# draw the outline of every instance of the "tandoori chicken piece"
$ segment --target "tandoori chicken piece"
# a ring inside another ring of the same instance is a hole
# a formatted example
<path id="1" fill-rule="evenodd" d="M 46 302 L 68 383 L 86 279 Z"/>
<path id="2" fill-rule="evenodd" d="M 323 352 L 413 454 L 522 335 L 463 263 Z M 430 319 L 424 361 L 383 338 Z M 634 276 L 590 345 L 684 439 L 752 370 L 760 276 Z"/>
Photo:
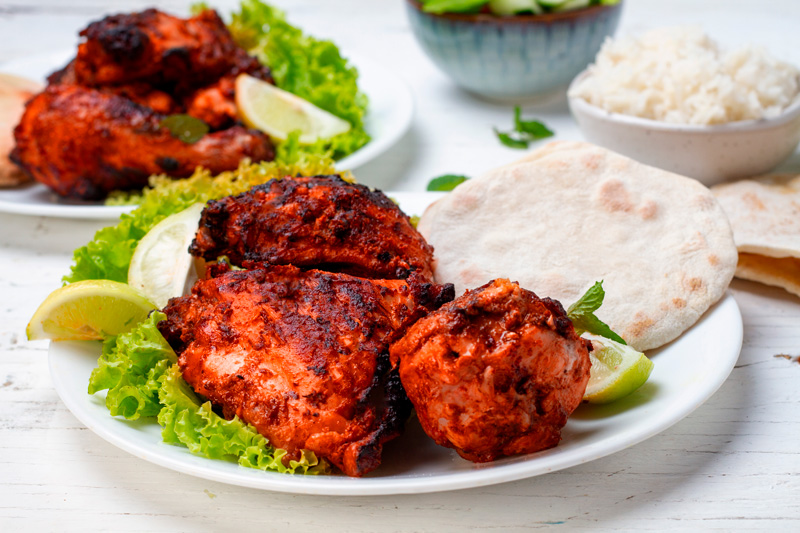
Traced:
<path id="1" fill-rule="evenodd" d="M 415 229 L 406 215 L 380 191 L 372 191 L 361 185 L 349 183 L 336 176 L 314 176 L 273 180 L 242 194 L 209 202 L 203 212 L 196 238 L 189 249 L 192 254 L 213 261 L 224 254 L 235 266 L 247 261 L 268 264 L 291 264 L 302 267 L 341 272 L 371 278 L 404 279 L 414 272 L 429 282 L 432 278 L 433 249 Z"/>
<path id="2" fill-rule="evenodd" d="M 146 186 L 149 174 L 167 174 L 173 177 L 186 177 L 200 165 L 215 173 L 235 169 L 245 157 L 255 162 L 274 159 L 273 146 L 265 134 L 238 125 L 233 86 L 236 75 L 246 73 L 269 82 L 273 82 L 269 69 L 237 45 L 216 12 L 208 9 L 189 19 L 181 19 L 153 9 L 142 12 L 110 16 L 91 24 L 83 32 L 76 58 L 65 67 L 49 76 L 47 89 L 31 101 L 15 131 L 16 145 L 11 157 L 26 173 L 63 196 L 91 200 L 104 198 L 110 191 Z M 212 132 L 192 145 L 171 136 L 159 123 L 166 115 L 185 113 L 207 122 Z"/>
<path id="3" fill-rule="evenodd" d="M 181 113 L 185 111 L 182 103 L 177 101 L 172 95 L 163 90 L 158 89 L 145 82 L 134 82 L 124 85 L 109 85 L 92 87 L 102 92 L 119 96 L 126 98 L 139 105 L 149 108 L 158 113 L 165 114 Z M 74 60 L 64 68 L 51 74 L 47 79 L 49 85 L 78 85 L 74 70 Z"/>
<path id="4" fill-rule="evenodd" d="M 196 90 L 184 99 L 186 113 L 205 122 L 214 130 L 229 127 L 239 120 L 237 106 L 235 100 L 235 76 L 226 76 L 209 85 Z"/>
<path id="5" fill-rule="evenodd" d="M 16 146 L 11 158 L 30 174 L 62 196 L 84 199 L 102 199 L 112 190 L 144 187 L 150 174 L 164 173 L 177 177 L 192 175 L 196 167 L 201 166 L 215 173 L 235 168 L 244 157 L 253 161 L 272 160 L 274 151 L 267 135 L 238 125 L 222 131 L 207 134 L 194 144 L 189 144 L 172 136 L 160 123 L 164 116 L 122 97 L 75 85 L 52 85 L 30 101 L 15 132 Z"/>
<path id="6" fill-rule="evenodd" d="M 196 16 L 183 20 L 151 8 L 141 12 L 110 16 L 92 23 L 79 34 L 86 39 L 80 45 L 74 64 L 77 83 L 88 86 L 116 85 L 142 81 L 158 86 L 171 85 L 179 92 L 211 83 L 225 75 L 245 72 L 271 82 L 270 71 L 235 43 L 224 23 L 214 10 L 205 10 Z"/>
<path id="7" fill-rule="evenodd" d="M 157 326 L 177 354 L 183 377 L 194 390 L 221 408 L 225 417 L 237 416 L 256 427 L 274 446 L 289 450 L 288 458 L 297 459 L 303 448 L 325 458 L 349 476 L 362 476 L 379 465 L 383 444 L 399 434 L 411 409 L 396 372 L 390 369 L 388 347 L 410 323 L 452 298 L 452 287 L 398 280 L 369 280 L 339 273 L 304 271 L 292 266 L 275 266 L 266 268 L 225 272 L 196 282 L 190 295 L 170 300 L 164 311 L 168 317 Z"/>
<path id="8" fill-rule="evenodd" d="M 398 366 L 402 383 L 416 409 L 420 423 L 427 434 L 440 445 L 453 448 L 463 457 L 474 462 L 487 462 L 502 456 L 530 453 L 556 446 L 568 417 L 580 403 L 589 378 L 591 343 L 577 336 L 560 303 L 547 298 L 543 299 L 511 282 L 500 279 L 468 292 L 417 322 L 391 348 L 392 365 Z"/>

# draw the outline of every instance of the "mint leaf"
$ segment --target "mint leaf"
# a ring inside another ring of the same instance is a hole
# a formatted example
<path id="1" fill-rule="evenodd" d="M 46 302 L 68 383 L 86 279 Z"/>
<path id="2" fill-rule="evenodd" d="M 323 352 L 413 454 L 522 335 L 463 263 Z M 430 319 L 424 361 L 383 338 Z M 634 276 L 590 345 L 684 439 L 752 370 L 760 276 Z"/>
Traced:
<path id="1" fill-rule="evenodd" d="M 422 0 L 423 7 L 423 11 L 434 14 L 451 13 L 474 13 L 480 10 L 490 0 Z"/>
<path id="2" fill-rule="evenodd" d="M 495 127 L 494 131 L 498 138 L 501 143 L 506 146 L 511 148 L 520 149 L 524 149 L 528 148 L 529 141 L 523 138 L 514 137 L 509 133 L 500 132 Z"/>
<path id="3" fill-rule="evenodd" d="M 541 122 L 536 120 L 521 120 L 521 108 L 516 105 L 514 112 L 514 119 L 515 129 L 517 132 L 526 134 L 530 141 L 541 139 L 553 136 L 554 132 Z"/>
<path id="4" fill-rule="evenodd" d="M 520 149 L 525 149 L 529 147 L 530 142 L 553 136 L 554 132 L 541 122 L 536 120 L 522 120 L 520 106 L 515 106 L 514 111 L 514 130 L 511 132 L 501 132 L 494 127 L 494 131 L 501 143 L 511 148 Z"/>
<path id="5" fill-rule="evenodd" d="M 447 174 L 431 179 L 427 186 L 427 191 L 451 191 L 460 184 L 470 179 L 469 177 L 463 175 Z"/>
<path id="6" fill-rule="evenodd" d="M 587 290 L 585 294 L 570 306 L 567 311 L 567 315 L 576 314 L 592 313 L 600 308 L 604 300 L 605 292 L 602 286 L 603 281 L 595 282 L 595 283 L 591 288 Z"/>
<path id="7" fill-rule="evenodd" d="M 188 144 L 193 144 L 200 140 L 209 131 L 209 127 L 204 121 L 186 114 L 172 114 L 160 121 L 160 126 L 169 130 L 172 137 L 176 138 Z"/>
<path id="8" fill-rule="evenodd" d="M 594 313 L 603 303 L 605 293 L 601 281 L 595 283 L 586 293 L 568 308 L 567 313 L 578 335 L 587 332 L 613 340 L 624 345 L 627 343 L 607 325 L 598 318 Z"/>

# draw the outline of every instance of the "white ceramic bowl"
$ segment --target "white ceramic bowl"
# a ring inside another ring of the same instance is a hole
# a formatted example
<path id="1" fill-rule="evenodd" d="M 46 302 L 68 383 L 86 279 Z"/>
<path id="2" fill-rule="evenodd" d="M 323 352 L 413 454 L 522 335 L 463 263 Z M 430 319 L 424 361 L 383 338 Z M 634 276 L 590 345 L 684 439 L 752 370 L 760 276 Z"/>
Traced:
<path id="1" fill-rule="evenodd" d="M 728 180 L 755 176 L 772 170 L 791 155 L 800 141 L 800 97 L 780 115 L 774 118 L 734 122 L 720 125 L 704 126 L 668 123 L 610 112 L 588 103 L 583 98 L 569 96 L 569 107 L 583 134 L 588 141 L 632 158 L 643 163 L 694 178 L 708 186 Z M 573 79 L 570 90 L 586 75 L 585 71 Z"/>

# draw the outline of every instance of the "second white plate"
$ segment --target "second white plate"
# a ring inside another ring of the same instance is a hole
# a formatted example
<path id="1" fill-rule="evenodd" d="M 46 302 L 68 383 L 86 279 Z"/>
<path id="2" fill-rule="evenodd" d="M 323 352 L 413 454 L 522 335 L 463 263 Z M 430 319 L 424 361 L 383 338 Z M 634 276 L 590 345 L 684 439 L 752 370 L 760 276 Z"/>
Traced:
<path id="1" fill-rule="evenodd" d="M 370 59 L 359 56 L 350 60 L 359 70 L 359 86 L 369 99 L 368 111 L 365 117 L 365 129 L 372 139 L 365 146 L 336 163 L 337 169 L 354 169 L 377 157 L 398 141 L 408 129 L 413 117 L 414 107 L 412 94 L 407 84 L 393 71 Z M 121 214 L 132 210 L 134 206 L 107 206 L 100 203 L 70 201 L 60 198 L 43 185 L 34 184 L 10 189 L 0 189 L 0 212 L 66 218 L 116 220 Z M 0 65 L 0 71 L 42 81 L 52 72 L 62 67 L 75 55 L 73 51 L 65 51 L 33 56 Z"/>

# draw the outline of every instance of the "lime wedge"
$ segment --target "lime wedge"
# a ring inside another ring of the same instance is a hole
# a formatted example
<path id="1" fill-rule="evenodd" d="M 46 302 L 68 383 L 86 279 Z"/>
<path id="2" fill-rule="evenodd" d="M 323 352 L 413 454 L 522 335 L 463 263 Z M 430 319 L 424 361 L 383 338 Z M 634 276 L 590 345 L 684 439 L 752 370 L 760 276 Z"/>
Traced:
<path id="1" fill-rule="evenodd" d="M 285 140 L 291 132 L 300 131 L 299 143 L 310 144 L 320 139 L 326 139 L 348 131 L 351 127 L 350 123 L 330 113 L 291 93 L 282 90 L 268 83 L 245 74 L 241 74 L 236 78 L 235 99 L 239 114 L 247 126 L 260 130 L 279 140 Z"/>
<path id="2" fill-rule="evenodd" d="M 609 403 L 628 395 L 643 385 L 649 377 L 654 365 L 643 353 L 609 339 L 589 334 L 583 335 L 592 342 L 594 350 L 590 354 L 591 364 L 590 377 L 583 400 L 593 403 Z"/>
<path id="3" fill-rule="evenodd" d="M 27 327 L 26 332 L 29 340 L 51 339 L 56 341 L 67 340 L 99 340 L 126 332 L 147 317 L 149 313 L 155 306 L 136 290 L 125 284 L 108 280 L 86 280 L 67 285 L 52 292 L 38 308 Z"/>
<path id="4" fill-rule="evenodd" d="M 184 210 L 169 216 L 152 228 L 139 242 L 132 257 L 128 273 L 128 284 L 141 292 L 159 308 L 163 308 L 170 298 L 183 295 L 196 279 L 193 256 L 189 254 L 188 249 L 197 231 L 200 218 L 205 204 L 197 203 Z"/>

